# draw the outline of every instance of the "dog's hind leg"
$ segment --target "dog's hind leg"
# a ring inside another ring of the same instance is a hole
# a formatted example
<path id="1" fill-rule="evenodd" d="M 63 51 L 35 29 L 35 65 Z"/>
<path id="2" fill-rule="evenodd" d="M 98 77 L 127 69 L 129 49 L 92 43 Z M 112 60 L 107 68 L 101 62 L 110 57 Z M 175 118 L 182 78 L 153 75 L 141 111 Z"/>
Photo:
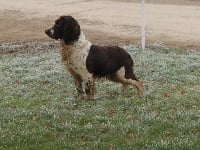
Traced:
<path id="1" fill-rule="evenodd" d="M 121 92 L 124 93 L 128 86 L 127 84 L 123 84 L 122 82 Z"/>
<path id="2" fill-rule="evenodd" d="M 126 73 L 125 68 L 126 67 L 122 67 L 121 69 L 116 72 L 113 76 L 114 77 L 116 82 L 122 83 L 123 86 L 122 87 L 123 91 L 124 90 L 126 89 L 126 85 L 134 85 L 137 89 L 139 95 L 143 95 L 143 85 L 142 81 L 138 80 L 133 73 L 129 72 L 130 73 L 129 76 L 130 74 L 129 78 L 126 78 L 125 73 Z"/>
<path id="3" fill-rule="evenodd" d="M 139 95 L 142 96 L 143 94 L 143 85 L 142 81 L 138 80 L 129 79 L 125 79 L 125 81 L 127 84 L 134 85 L 137 89 Z"/>
<path id="4" fill-rule="evenodd" d="M 124 68 L 125 72 L 124 70 L 125 73 L 124 78 L 126 79 L 122 79 L 128 84 L 135 85 L 138 91 L 139 96 L 140 95 L 143 95 L 143 85 L 142 81 L 141 81 L 135 76 L 133 68 L 133 64 L 129 64 L 131 63 L 127 64 Z"/>
<path id="5" fill-rule="evenodd" d="M 125 73 L 124 77 L 127 79 L 132 79 L 138 81 L 137 77 L 135 76 L 133 68 L 133 64 L 129 64 L 127 63 L 124 67 Z"/>
<path id="6" fill-rule="evenodd" d="M 123 84 L 123 87 L 125 87 L 124 85 L 126 85 L 126 86 L 129 85 L 134 85 L 137 89 L 138 94 L 141 96 L 143 95 L 143 85 L 142 81 L 138 80 L 129 79 L 123 78 L 122 79 L 121 81 Z"/>

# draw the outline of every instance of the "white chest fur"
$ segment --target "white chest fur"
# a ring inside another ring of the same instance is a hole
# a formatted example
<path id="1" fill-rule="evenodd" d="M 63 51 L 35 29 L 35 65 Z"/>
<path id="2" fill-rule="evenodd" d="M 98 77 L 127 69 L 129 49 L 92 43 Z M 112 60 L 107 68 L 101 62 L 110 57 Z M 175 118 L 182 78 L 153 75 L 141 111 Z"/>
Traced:
<path id="1" fill-rule="evenodd" d="M 62 39 L 61 42 L 62 50 L 61 48 L 62 61 L 64 64 L 67 70 L 71 72 L 72 71 L 77 74 L 83 77 L 89 74 L 86 67 L 86 60 L 89 52 L 90 46 L 91 48 L 91 43 L 87 40 L 86 40 L 84 35 L 82 32 L 81 34 L 78 41 L 75 42 L 71 45 L 65 45 L 64 41 Z"/>

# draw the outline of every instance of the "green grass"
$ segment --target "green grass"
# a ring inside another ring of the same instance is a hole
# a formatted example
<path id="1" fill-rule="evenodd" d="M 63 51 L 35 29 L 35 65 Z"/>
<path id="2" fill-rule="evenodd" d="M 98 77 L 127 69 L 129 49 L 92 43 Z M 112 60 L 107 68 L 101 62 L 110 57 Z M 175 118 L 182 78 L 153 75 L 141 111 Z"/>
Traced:
<path id="1" fill-rule="evenodd" d="M 142 79 L 144 83 L 144 97 L 139 97 L 133 94 L 136 89 L 130 87 L 124 94 L 120 93 L 120 85 L 103 79 L 97 82 L 96 101 L 76 100 L 74 97 L 76 93 L 72 79 L 66 71 L 61 63 L 58 48 L 50 46 L 48 43 L 29 43 L 31 51 L 7 54 L 1 53 L 0 58 L 0 149 L 13 150 L 18 149 L 22 150 L 39 149 L 57 150 L 58 149 L 92 149 L 96 150 L 113 149 L 146 149 L 150 150 L 161 149 L 170 149 L 196 150 L 200 149 L 200 52 L 195 51 L 183 52 L 179 50 L 159 47 L 147 49 L 144 52 L 135 46 L 123 46 L 134 58 L 136 75 Z M 3 52 L 8 49 L 17 50 L 23 45 L 11 44 L 2 44 L 0 46 L 0 51 Z"/>

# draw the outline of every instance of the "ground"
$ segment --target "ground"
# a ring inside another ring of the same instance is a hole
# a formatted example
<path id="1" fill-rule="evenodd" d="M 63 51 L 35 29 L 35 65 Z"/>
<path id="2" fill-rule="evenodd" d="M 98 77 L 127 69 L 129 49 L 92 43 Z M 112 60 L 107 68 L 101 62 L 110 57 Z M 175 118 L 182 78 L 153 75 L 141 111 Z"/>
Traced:
<path id="1" fill-rule="evenodd" d="M 146 149 L 150 150 L 161 149 L 179 149 L 196 150 L 200 149 L 200 99 L 200 55 L 199 28 L 200 4 L 199 0 L 151 0 L 157 4 L 150 3 L 146 4 L 147 16 L 147 40 L 149 47 L 145 50 L 141 50 L 139 45 L 134 44 L 140 44 L 141 12 L 140 0 L 107 0 L 101 1 L 93 0 L 45 0 L 0 0 L 0 94 L 0 150 L 46 149 L 50 150 L 59 149 Z M 76 92 L 73 80 L 62 64 L 59 51 L 60 47 L 59 42 L 50 39 L 44 34 L 44 30 L 52 25 L 55 19 L 62 14 L 71 14 L 79 21 L 84 32 L 92 42 L 102 44 L 120 44 L 134 59 L 134 69 L 136 76 L 142 80 L 144 85 L 144 94 L 141 98 L 135 93 L 136 89 L 130 86 L 124 93 L 120 92 L 121 85 L 102 79 L 97 79 L 96 86 L 95 101 L 81 100 L 75 100 Z"/>
<path id="2" fill-rule="evenodd" d="M 1 22 L 0 27 L 1 32 L 0 37 L 0 42 L 26 41 L 33 40 L 42 40 L 46 41 L 50 39 L 44 34 L 44 30 L 52 25 L 56 18 L 61 15 L 73 15 L 79 22 L 83 30 L 87 36 L 93 43 L 104 44 L 131 44 L 140 43 L 141 31 L 141 4 L 136 0 L 131 1 L 129 0 L 106 0 L 102 1 L 92 0 L 68 0 L 67 2 L 64 0 L 57 1 L 51 0 L 18 0 L 18 3 L 14 0 L 0 0 L 0 18 Z M 155 4 L 151 3 L 146 4 L 147 45 L 159 44 L 176 47 L 199 50 L 200 46 L 200 37 L 199 39 L 200 31 L 200 23 L 199 19 L 200 15 L 200 2 L 193 0 L 188 1 L 184 0 L 177 0 L 177 1 L 169 3 L 159 1 Z"/>

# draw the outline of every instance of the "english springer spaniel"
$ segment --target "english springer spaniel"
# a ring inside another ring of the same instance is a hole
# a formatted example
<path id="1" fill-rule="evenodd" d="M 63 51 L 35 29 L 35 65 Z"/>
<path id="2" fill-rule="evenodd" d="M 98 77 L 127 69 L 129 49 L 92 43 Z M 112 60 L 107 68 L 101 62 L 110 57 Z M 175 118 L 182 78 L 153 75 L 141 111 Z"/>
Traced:
<path id="1" fill-rule="evenodd" d="M 136 86 L 139 95 L 143 95 L 143 86 L 142 81 L 138 80 L 136 76 L 134 75 L 133 70 L 133 61 L 130 55 L 122 48 L 115 46 L 99 46 L 91 44 L 85 37 L 79 26 L 78 22 L 71 16 L 60 16 L 55 22 L 54 26 L 44 32 L 51 38 L 56 40 L 60 40 L 61 45 L 62 49 L 61 48 L 62 61 L 66 68 L 71 74 L 74 79 L 77 92 L 78 92 L 78 98 L 83 100 L 84 96 L 84 91 L 82 87 L 83 82 L 85 86 L 85 92 L 88 96 L 89 99 L 94 99 L 95 83 L 95 79 L 98 77 L 105 77 L 111 81 L 118 82 L 122 84 L 122 92 L 124 92 L 128 85 L 132 85 Z"/>

